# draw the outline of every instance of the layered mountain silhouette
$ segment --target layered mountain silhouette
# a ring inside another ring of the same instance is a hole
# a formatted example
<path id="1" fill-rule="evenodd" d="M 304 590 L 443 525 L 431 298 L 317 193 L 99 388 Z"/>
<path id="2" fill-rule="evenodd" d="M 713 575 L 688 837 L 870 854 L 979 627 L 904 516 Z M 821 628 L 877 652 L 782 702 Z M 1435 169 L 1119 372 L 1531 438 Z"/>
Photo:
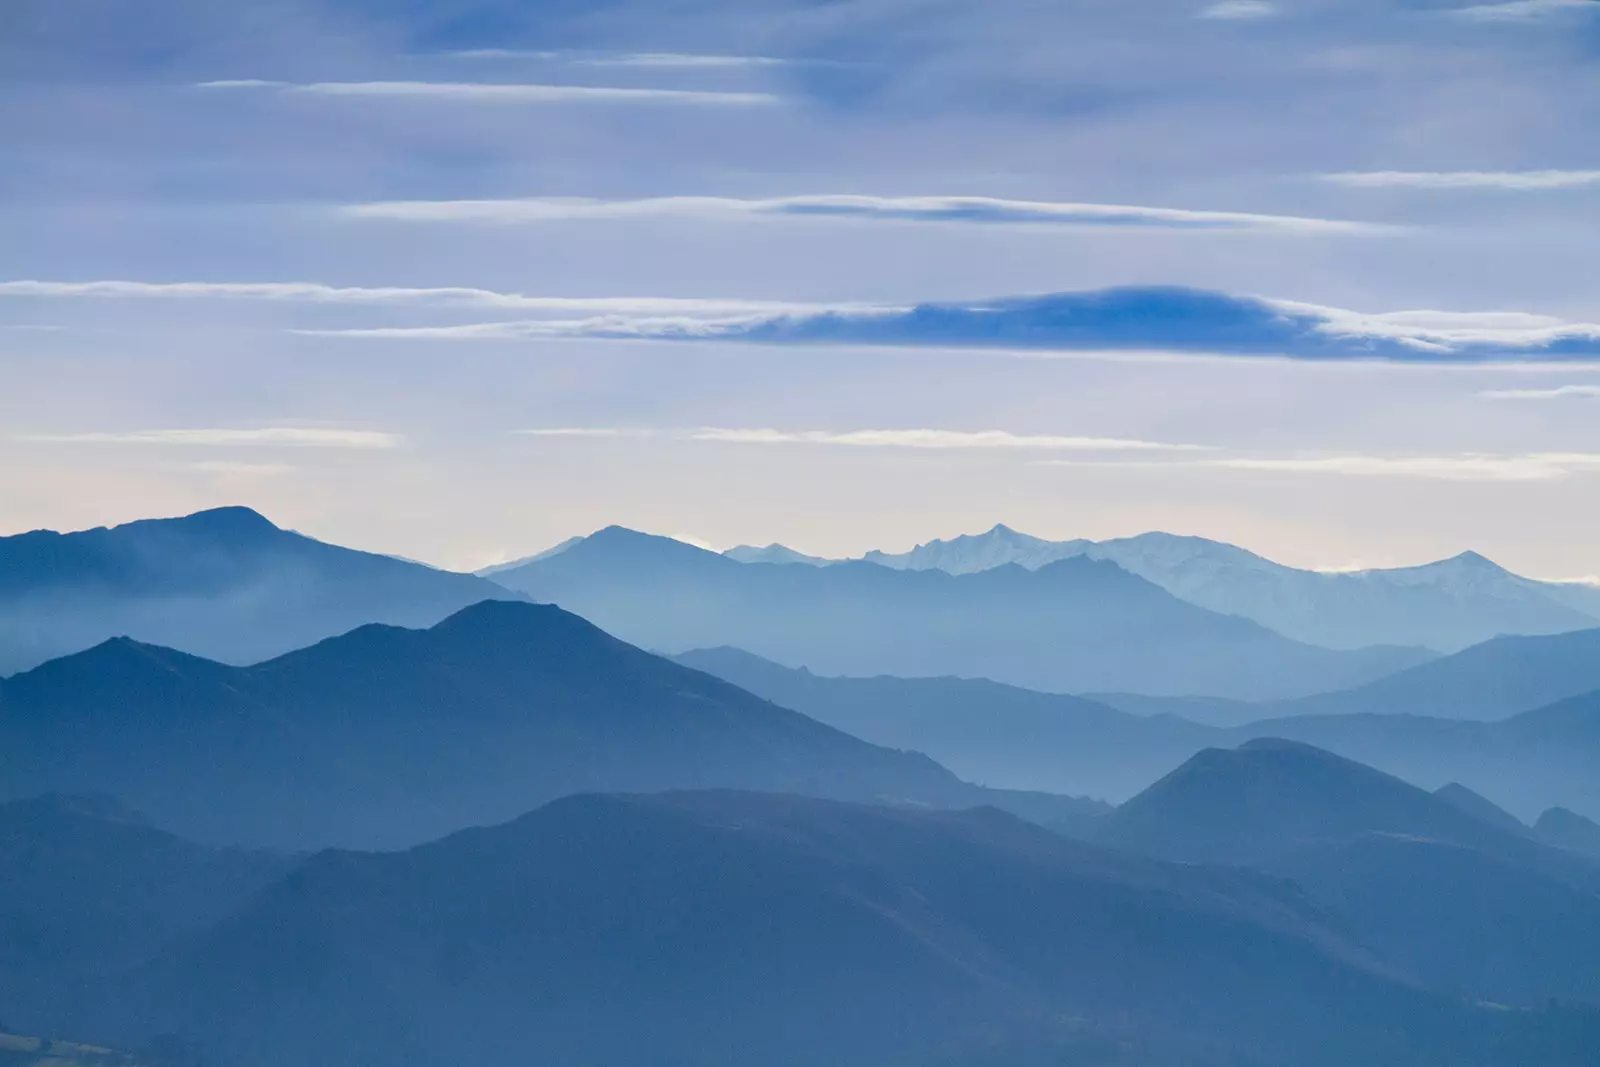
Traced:
<path id="1" fill-rule="evenodd" d="M 514 599 L 515 595 L 487 581 L 388 557 L 336 547 L 279 528 L 249 508 L 223 508 L 176 519 L 150 520 L 68 534 L 42 531 L 0 538 L 0 677 L 84 649 L 112 637 L 127 636 L 232 663 L 255 663 L 371 622 L 425 627 L 464 607 L 489 598 Z"/>
<path id="2" fill-rule="evenodd" d="M 1564 808 L 1557 807 L 1545 811 L 1535 824 L 1535 832 L 1541 840 L 1554 846 L 1567 849 L 1600 859 L 1600 823 Z"/>
<path id="3" fill-rule="evenodd" d="M 968 574 L 1014 564 L 1036 570 L 1069 558 L 1106 559 L 1190 602 L 1218 612 L 1250 618 L 1282 634 L 1310 644 L 1350 649 L 1376 645 L 1418 645 L 1449 652 L 1504 634 L 1548 634 L 1595 627 L 1600 621 L 1600 589 L 1583 585 L 1542 582 L 1523 578 L 1472 552 L 1420 567 L 1340 573 L 1308 571 L 1284 566 L 1236 546 L 1202 538 L 1153 533 L 1106 541 L 1048 541 L 1000 525 L 983 534 L 931 541 L 905 553 L 868 552 L 863 559 L 890 568 Z M 776 545 L 761 550 L 739 549 L 728 554 L 743 561 L 827 564 Z"/>
<path id="4" fill-rule="evenodd" d="M 1232 750 L 1207 750 L 1104 820 L 1097 840 L 1125 849 L 1187 862 L 1241 864 L 1292 877 L 1335 916 L 1348 922 L 1356 938 L 1421 982 L 1471 998 L 1526 1006 L 1552 999 L 1600 1003 L 1600 866 L 1537 843 L 1522 828 L 1506 826 L 1503 811 L 1486 821 L 1454 802 L 1314 747 L 1266 738 Z"/>
<path id="5" fill-rule="evenodd" d="M 894 570 L 863 562 L 824 567 L 742 563 L 675 541 L 611 527 L 545 559 L 493 576 L 507 587 L 579 613 L 626 640 L 670 653 L 731 644 L 776 661 L 829 674 L 981 677 L 1047 691 L 1119 690 L 1165 694 L 1208 694 L 1239 697 L 1282 697 L 1345 688 L 1432 657 L 1423 650 L 1380 648 L 1340 653 L 1291 641 L 1255 623 L 1201 609 L 1110 563 L 1079 558 L 1064 560 L 1035 572 L 1013 565 L 970 575 Z"/>
<path id="6" fill-rule="evenodd" d="M 555 797 L 575 792 L 730 787 L 954 807 L 993 802 L 1052 823 L 1095 814 L 1096 805 L 1051 797 L 1013 796 L 970 787 L 924 756 L 878 748 L 710 677 L 641 651 L 554 607 L 486 600 L 423 632 L 375 624 L 254 667 L 236 668 L 120 638 L 0 683 L 0 798 L 54 791 L 115 793 L 167 826 L 206 841 L 385 846 L 416 843 L 467 825 L 503 820 Z"/>
<path id="7" fill-rule="evenodd" d="M 1501 637 L 1352 689 L 1276 704 L 1268 710 L 1275 715 L 1404 714 L 1456 719 L 1497 720 L 1600 690 L 1600 628 L 1564 634 L 1532 637 Z"/>
<path id="8" fill-rule="evenodd" d="M 323 853 L 196 942 L 174 948 L 102 1002 L 97 1032 L 135 1042 L 154 1029 L 180 1034 L 222 1062 L 441 1067 L 467 1062 L 530 1062 L 550 1065 L 755 1064 L 763 1067 L 1024 1064 L 1339 1067 L 1353 1063 L 1579 1067 L 1594 1051 L 1597 1020 L 1581 1013 L 1501 1012 L 1424 991 L 1402 980 L 1287 883 L 1252 873 L 1162 864 L 1071 842 L 992 810 L 933 814 L 773 795 L 703 793 L 564 799 L 504 826 L 471 830 L 401 854 Z"/>
<path id="9" fill-rule="evenodd" d="M 1124 713 L 1103 704 L 1067 695 L 1046 694 L 979 679 L 941 678 L 907 679 L 883 676 L 870 678 L 829 677 L 784 667 L 736 649 L 695 650 L 677 657 L 678 661 L 722 678 L 763 697 L 878 744 L 926 753 L 967 780 L 1005 787 L 1053 790 L 1071 782 L 1073 792 L 1113 800 L 1126 799 L 1201 749 L 1222 742 L 1226 734 L 1175 717 L 1147 718 Z"/>
<path id="10" fill-rule="evenodd" d="M 8 1024 L 34 1032 L 69 1032 L 73 1021 L 65 1009 L 78 986 L 125 972 L 172 945 L 203 932 L 242 907 L 289 871 L 296 861 L 267 853 L 202 847 L 151 826 L 142 816 L 107 797 L 52 795 L 0 805 L 0 999 Z"/>
<path id="11" fill-rule="evenodd" d="M 925 752 L 967 779 L 994 786 L 1092 795 L 1120 803 L 1204 748 L 1233 746 L 1257 738 L 1277 737 L 1307 742 L 1376 767 L 1421 786 L 1441 788 L 1441 799 L 1470 806 L 1469 793 L 1488 806 L 1508 806 L 1503 819 L 1530 821 L 1552 805 L 1600 815 L 1600 692 L 1496 722 L 1451 720 L 1397 713 L 1258 718 L 1282 706 L 1239 704 L 1232 708 L 1244 725 L 1223 727 L 1200 724 L 1162 709 L 1190 710 L 1200 701 L 1117 697 L 1115 708 L 1101 701 L 1041 693 L 979 680 L 826 677 L 784 667 L 732 648 L 686 652 L 680 661 L 875 743 Z"/>
<path id="12" fill-rule="evenodd" d="M 1456 807 L 1480 821 L 1504 830 L 1526 836 L 1531 828 L 1513 815 L 1475 791 L 1456 782 L 1452 782 L 1434 791 L 1434 796 Z"/>

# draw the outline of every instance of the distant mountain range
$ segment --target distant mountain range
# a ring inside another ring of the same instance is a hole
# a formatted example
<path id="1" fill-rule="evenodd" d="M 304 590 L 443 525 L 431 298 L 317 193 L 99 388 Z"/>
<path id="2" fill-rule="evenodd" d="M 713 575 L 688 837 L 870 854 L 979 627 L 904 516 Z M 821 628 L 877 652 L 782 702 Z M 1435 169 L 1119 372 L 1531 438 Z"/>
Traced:
<path id="1" fill-rule="evenodd" d="M 336 547 L 279 528 L 249 508 L 223 508 L 176 519 L 151 520 L 69 534 L 41 531 L 0 538 L 0 676 L 83 650 L 112 637 L 125 636 L 236 664 L 257 662 L 373 622 L 425 627 L 464 607 L 491 598 L 514 599 L 518 596 L 488 581 L 383 556 Z"/>
<path id="2" fill-rule="evenodd" d="M 1217 612 L 1249 618 L 1296 640 L 1331 648 L 1351 649 L 1374 645 L 1420 645 L 1449 653 L 1503 634 L 1549 634 L 1600 626 L 1600 586 L 1535 581 L 1515 575 L 1474 552 L 1420 567 L 1347 573 L 1314 572 L 1287 567 L 1235 546 L 1201 538 L 1155 533 L 1100 542 L 1081 540 L 1054 542 L 1030 536 L 1001 525 L 983 534 L 929 542 L 905 553 L 868 552 L 862 559 L 888 568 L 969 574 L 1013 564 L 1035 571 L 1064 559 L 1081 557 L 1110 561 L 1185 600 Z M 779 544 L 763 548 L 739 547 L 726 555 L 742 562 L 825 565 L 837 562 L 800 554 Z"/>
<path id="3" fill-rule="evenodd" d="M 1462 721 L 1411 714 L 1403 701 L 1363 706 L 1353 693 L 1328 699 L 1346 713 L 1281 716 L 1299 705 L 1233 705 L 1256 714 L 1239 725 L 1206 725 L 1181 717 L 1184 711 L 1207 702 L 1150 698 L 1109 698 L 1112 702 L 1036 692 L 986 681 L 954 678 L 828 677 L 783 667 L 741 651 L 727 648 L 689 652 L 678 660 L 875 743 L 925 752 L 968 780 L 1001 787 L 1089 794 L 1118 803 L 1202 749 L 1273 736 L 1312 743 L 1430 788 L 1462 782 L 1530 820 L 1554 806 L 1600 817 L 1600 676 L 1590 693 L 1515 715 L 1527 700 L 1547 697 L 1544 673 L 1555 673 L 1555 655 L 1531 657 L 1540 666 L 1525 673 L 1533 689 L 1503 707 L 1503 722 Z M 1576 634 L 1514 641 L 1571 655 L 1565 662 L 1600 674 L 1600 654 L 1591 659 Z M 1447 696 L 1431 695 L 1418 681 L 1414 707 L 1449 708 Z M 1433 676 L 1446 693 L 1458 692 L 1453 671 Z M 1499 641 L 1483 648 L 1498 656 Z M 1457 657 L 1473 664 L 1471 650 Z"/>
<path id="4" fill-rule="evenodd" d="M 1265 718 L 1364 715 L 1407 715 L 1449 719 L 1496 721 L 1600 690 L 1600 628 L 1563 634 L 1534 637 L 1501 637 L 1354 688 L 1283 701 L 1245 702 L 1196 699 L 1164 699 L 1146 695 L 1096 694 L 1095 699 L 1138 714 L 1172 714 L 1218 725 L 1239 725 Z"/>
<path id="5" fill-rule="evenodd" d="M 1250 620 L 1209 611 L 1187 602 L 1109 562 L 1071 557 L 1033 572 L 1015 564 L 972 574 L 897 570 L 862 562 L 820 567 L 744 563 L 676 541 L 611 527 L 550 556 L 494 575 L 495 581 L 537 600 L 558 603 L 636 644 L 670 653 L 732 644 L 776 661 L 832 674 L 956 675 L 982 677 L 1057 693 L 1096 690 L 1248 698 L 1283 698 L 1346 688 L 1434 658 L 1422 649 L 1378 648 L 1339 652 L 1294 642 Z"/>
<path id="6" fill-rule="evenodd" d="M 176 934 L 139 966 L 113 974 L 95 973 L 18 1022 L 38 1032 L 59 1026 L 136 1047 L 163 1033 L 203 1051 L 206 1063 L 450 1067 L 463 1063 L 537 1063 L 554 1067 L 738 1063 L 763 1067 L 996 1067 L 1016 1065 L 1346 1067 L 1350 1064 L 1587 1067 L 1600 1040 L 1600 1017 L 1580 1009 L 1480 1007 L 1454 993 L 1455 973 L 1415 974 L 1397 964 L 1418 942 L 1395 939 L 1391 959 L 1359 940 L 1380 929 L 1369 913 L 1336 913 L 1286 880 L 1257 872 L 1167 863 L 1069 841 L 990 809 L 944 813 L 852 805 L 788 796 L 719 792 L 567 798 L 504 825 L 465 831 L 401 854 L 326 852 L 302 861 L 262 892 L 234 883 L 207 900 L 205 913 L 230 912 L 197 933 L 152 929 Z M 120 902 L 119 881 L 165 879 L 178 902 L 212 889 L 209 872 L 230 860 L 119 820 L 98 828 L 66 827 L 64 845 L 42 841 L 46 859 L 92 833 L 107 844 L 78 861 L 80 908 L 147 922 L 148 901 Z M 44 900 L 57 876 L 40 862 L 7 871 L 7 893 Z M 1582 927 L 1543 985 L 1566 989 L 1561 962 L 1589 946 Z M 1508 962 L 1542 961 L 1543 940 Z"/>
<path id="7" fill-rule="evenodd" d="M 486 600 L 423 632 L 375 624 L 251 668 L 237 668 L 120 638 L 0 682 L 0 799 L 50 792 L 111 792 L 189 836 L 221 843 L 382 846 L 413 844 L 465 826 L 502 820 L 553 798 L 575 792 L 730 787 L 951 807 L 991 803 L 1055 824 L 1097 813 L 1096 805 L 1055 797 L 1010 795 L 969 786 L 924 756 L 878 748 L 716 679 L 643 652 L 554 607 Z"/>

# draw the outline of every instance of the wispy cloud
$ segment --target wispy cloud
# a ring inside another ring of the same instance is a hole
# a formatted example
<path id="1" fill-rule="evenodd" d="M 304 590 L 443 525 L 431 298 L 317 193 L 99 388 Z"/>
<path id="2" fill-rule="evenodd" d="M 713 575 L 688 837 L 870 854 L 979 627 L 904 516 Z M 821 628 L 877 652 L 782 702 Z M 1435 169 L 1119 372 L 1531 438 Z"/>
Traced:
<path id="1" fill-rule="evenodd" d="M 1386 171 L 1332 173 L 1321 176 L 1326 181 L 1357 188 L 1403 188 L 1449 190 L 1487 189 L 1492 190 L 1529 191 L 1579 188 L 1600 185 L 1600 170 L 1536 170 L 1495 172 L 1483 171 L 1435 172 Z"/>
<path id="2" fill-rule="evenodd" d="M 239 299 L 333 304 L 486 309 L 547 317 L 441 325 L 295 330 L 308 335 L 379 339 L 506 340 L 576 339 L 733 341 L 777 345 L 844 345 L 1044 352 L 1133 351 L 1275 356 L 1316 360 L 1384 359 L 1411 362 L 1592 362 L 1600 360 L 1600 325 L 1520 312 L 1455 312 L 1428 310 L 1370 313 L 1313 304 L 1174 287 L 1131 287 L 910 306 L 828 305 L 730 299 L 625 297 L 548 297 L 471 288 L 334 287 L 315 283 L 128 282 L 124 281 L 60 282 L 23 280 L 0 282 L 0 297 L 199 299 Z"/>
<path id="3" fill-rule="evenodd" d="M 398 434 L 364 430 L 296 427 L 270 427 L 250 429 L 201 428 L 21 435 L 22 440 L 46 443 L 179 446 L 199 447 L 307 447 L 369 450 L 398 448 L 405 440 Z"/>
<path id="4" fill-rule="evenodd" d="M 1563 14 L 1584 10 L 1592 12 L 1600 11 L 1600 6 L 1593 0 L 1512 0 L 1512 2 L 1473 5 L 1452 10 L 1451 15 L 1470 21 L 1487 22 L 1517 22 L 1536 21 Z"/>
<path id="5" fill-rule="evenodd" d="M 737 68 L 782 66 L 795 62 L 789 59 L 766 56 L 686 54 L 680 53 L 633 53 L 608 56 L 576 58 L 573 62 L 580 65 L 603 67 L 682 68 Z"/>
<path id="6" fill-rule="evenodd" d="M 1586 457 L 1560 454 L 1532 454 L 1511 456 L 1475 455 L 1440 457 L 1396 457 L 1361 455 L 1347 455 L 1324 457 L 1263 458 L 1253 457 L 1221 459 L 1208 462 L 1209 466 L 1239 470 L 1298 475 L 1334 475 L 1455 481 L 1545 481 L 1564 478 L 1577 471 L 1600 467 L 1600 455 Z"/>
<path id="7" fill-rule="evenodd" d="M 441 54 L 448 58 L 471 60 L 522 60 L 559 61 L 578 66 L 598 67 L 684 69 L 771 67 L 788 65 L 803 61 L 769 56 L 659 52 L 598 54 L 566 51 L 485 48 L 449 51 Z"/>
<path id="8" fill-rule="evenodd" d="M 1378 233 L 1393 228 L 1353 221 L 1264 214 L 1194 210 L 1129 205 L 1015 200 L 970 196 L 896 197 L 827 194 L 758 199 L 711 197 L 671 197 L 628 200 L 605 200 L 566 198 L 381 202 L 347 206 L 343 211 L 352 217 L 417 222 L 537 223 L 555 220 L 659 217 L 718 218 L 822 217 L 897 222 L 1123 227 L 1208 230 L 1246 230 L 1309 234 Z"/>
<path id="9" fill-rule="evenodd" d="M 1469 454 L 1442 456 L 1401 456 L 1348 453 L 1321 455 L 1245 455 L 1198 459 L 1117 460 L 1113 459 L 1057 459 L 1040 461 L 1047 466 L 1147 469 L 1226 470 L 1278 476 L 1332 476 L 1460 482 L 1549 482 L 1580 474 L 1600 472 L 1600 453 Z"/>
<path id="10" fill-rule="evenodd" d="M 1200 10 L 1198 14 L 1200 18 L 1218 20 L 1256 20 L 1273 17 L 1281 13 L 1278 5 L 1268 0 L 1222 0 Z"/>
<path id="11" fill-rule="evenodd" d="M 652 429 L 633 427 L 557 427 L 522 429 L 513 432 L 525 436 L 561 438 L 623 438 L 656 437 L 707 443 L 750 445 L 809 445 L 949 451 L 958 450 L 1064 451 L 1083 452 L 1211 452 L 1210 446 L 1091 436 L 1020 434 L 999 430 L 977 431 L 925 429 L 787 430 L 771 428 L 704 427 L 692 429 Z"/>
<path id="12" fill-rule="evenodd" d="M 634 427 L 555 428 L 515 430 L 519 435 L 562 438 L 657 438 L 718 444 L 769 446 L 810 446 L 950 452 L 967 451 L 1022 454 L 1067 453 L 1072 457 L 1029 460 L 1041 466 L 1240 471 L 1269 475 L 1334 476 L 1462 482 L 1546 482 L 1586 473 L 1600 473 L 1600 453 L 1537 452 L 1513 454 L 1387 455 L 1354 453 L 1232 454 L 1217 446 L 1110 437 L 937 429 L 800 430 L 768 428 L 649 429 Z"/>
<path id="13" fill-rule="evenodd" d="M 308 282 L 147 282 L 123 280 L 68 282 L 37 280 L 0 281 L 0 298 L 230 299 L 346 305 L 390 305 L 498 309 L 560 313 L 593 313 L 626 315 L 717 314 L 763 314 L 820 310 L 820 305 L 789 302 L 710 299 L 603 297 L 548 297 L 464 287 L 407 288 L 403 287 L 340 287 Z"/>
<path id="14" fill-rule="evenodd" d="M 1571 398 L 1600 399 L 1600 385 L 1565 385 L 1550 388 L 1530 389 L 1489 390 L 1478 394 L 1484 398 L 1494 400 L 1519 401 L 1535 401 L 1558 400 Z"/>
<path id="15" fill-rule="evenodd" d="M 943 450 L 1011 450 L 1100 452 L 1111 451 L 1207 451 L 1207 446 L 1104 437 L 1020 434 L 997 430 L 983 431 L 960 431 L 936 429 L 861 429 L 852 431 L 704 428 L 688 433 L 691 440 L 724 443 L 771 445 L 821 445 L 872 448 L 897 448 Z"/>
<path id="16" fill-rule="evenodd" d="M 724 341 L 782 345 L 845 345 L 948 349 L 970 348 L 1006 351 L 1154 351 L 1327 360 L 1390 360 L 1410 363 L 1600 361 L 1600 326 L 1517 312 L 1468 312 L 1414 311 L 1367 313 L 1318 305 L 1179 288 L 1133 287 L 956 303 L 923 304 L 912 308 L 833 309 L 772 315 L 754 314 L 725 317 L 607 315 L 575 320 L 552 320 L 320 331 L 323 335 L 399 339 L 538 339 L 571 338 Z"/>
<path id="17" fill-rule="evenodd" d="M 355 98 L 419 99 L 487 103 L 663 103 L 743 106 L 776 104 L 781 98 L 771 93 L 682 89 L 519 83 L 394 81 L 290 83 L 244 79 L 199 83 L 199 89 L 261 89 L 303 95 Z"/>

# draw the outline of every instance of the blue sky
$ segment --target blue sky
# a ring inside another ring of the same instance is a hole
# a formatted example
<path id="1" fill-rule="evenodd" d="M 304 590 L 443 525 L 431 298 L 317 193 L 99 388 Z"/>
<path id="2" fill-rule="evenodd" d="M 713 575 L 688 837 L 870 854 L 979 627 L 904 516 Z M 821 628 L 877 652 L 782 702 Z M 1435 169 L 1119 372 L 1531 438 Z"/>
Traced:
<path id="1" fill-rule="evenodd" d="M 1216 3 L 885 0 L 599 3 L 200 0 L 20 0 L 0 61 L 0 530 L 80 526 L 244 502 L 309 533 L 455 566 L 482 566 L 615 521 L 718 545 L 779 540 L 827 554 L 896 547 L 1004 522 L 1046 536 L 1115 536 L 1155 528 L 1225 538 L 1302 566 L 1410 563 L 1473 548 L 1540 577 L 1600 575 L 1600 340 L 1592 238 L 1600 219 L 1600 6 L 1586 0 Z"/>

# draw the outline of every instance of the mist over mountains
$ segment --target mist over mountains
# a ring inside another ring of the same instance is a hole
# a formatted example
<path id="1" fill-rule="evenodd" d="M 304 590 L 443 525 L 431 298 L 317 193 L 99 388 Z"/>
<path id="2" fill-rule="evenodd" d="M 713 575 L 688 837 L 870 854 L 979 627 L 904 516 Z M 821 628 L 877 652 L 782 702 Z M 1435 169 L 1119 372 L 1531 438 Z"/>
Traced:
<path id="1" fill-rule="evenodd" d="M 593 1066 L 1079 1067 L 1590 1067 L 1600 1035 L 1600 628 L 1493 638 L 1444 656 L 1420 648 L 1316 646 L 1190 601 L 1112 560 L 1075 555 L 1031 568 L 1014 561 L 965 573 L 862 561 L 810 566 L 769 550 L 748 562 L 615 527 L 478 578 L 325 545 L 235 509 L 76 535 L 27 535 L 0 558 L 15 633 L 86 645 L 0 679 L 0 1010 L 8 1028 L 134 1048 L 184 1049 L 184 1064 L 447 1067 L 469 1060 Z M 195 654 L 207 642 L 244 654 L 310 634 L 301 647 L 240 663 Z M 181 639 L 182 649 L 106 630 L 130 623 Z"/>
<path id="2" fill-rule="evenodd" d="M 1380 647 L 1341 652 L 1292 641 L 1246 619 L 1218 614 L 1182 600 L 1112 563 L 1075 556 L 1034 571 L 1014 565 L 958 576 L 935 570 L 901 571 L 859 561 L 826 567 L 746 564 L 683 543 L 611 527 L 548 557 L 495 575 L 493 580 L 537 600 L 559 603 L 636 644 L 672 653 L 731 644 L 788 665 L 837 674 L 964 675 L 1056 692 L 1133 691 L 1165 695 L 1203 694 L 1243 698 L 1290 697 L 1348 687 L 1433 658 L 1426 650 Z"/>
<path id="3" fill-rule="evenodd" d="M 231 663 L 248 664 L 284 653 L 371 622 L 425 627 L 464 607 L 486 599 L 516 599 L 516 595 L 490 582 L 384 556 L 335 547 L 279 528 L 248 508 L 222 508 L 177 519 L 153 520 L 67 534 L 41 531 L 0 538 L 0 677 L 85 649 L 111 637 L 126 636 Z"/>
<path id="4" fill-rule="evenodd" d="M 983 534 L 927 542 L 905 553 L 867 552 L 862 560 L 895 569 L 972 574 L 1013 563 L 1034 571 L 1068 558 L 1106 559 L 1190 602 L 1221 613 L 1247 617 L 1296 640 L 1333 648 L 1358 648 L 1371 645 L 1420 645 L 1449 653 L 1503 634 L 1548 634 L 1600 626 L 1600 589 L 1582 584 L 1541 582 L 1517 576 L 1474 552 L 1419 567 L 1340 573 L 1309 571 L 1287 567 L 1235 546 L 1201 538 L 1154 533 L 1099 542 L 1085 540 L 1047 541 L 999 525 Z M 726 555 L 745 562 L 832 564 L 774 544 L 764 549 L 736 548 Z"/>
<path id="5" fill-rule="evenodd" d="M 1476 705 L 1490 722 L 1429 716 L 1424 709 L 1449 709 L 1457 686 L 1454 672 L 1436 672 L 1437 691 L 1415 681 L 1415 701 L 1369 701 L 1363 689 L 1327 697 L 1327 713 L 1300 712 L 1300 702 L 1233 705 L 1242 723 L 1206 724 L 1184 717 L 1197 701 L 1123 697 L 1087 698 L 1035 692 L 975 678 L 830 677 L 780 666 L 736 649 L 699 650 L 676 657 L 683 662 L 876 743 L 926 752 L 969 780 L 1010 788 L 1077 791 L 1114 802 L 1125 801 L 1173 766 L 1206 748 L 1237 745 L 1258 737 L 1300 740 L 1372 765 L 1430 789 L 1463 782 L 1531 821 L 1551 807 L 1566 807 L 1600 816 L 1600 663 L 1579 643 L 1577 657 L 1546 660 L 1585 668 L 1570 683 L 1581 695 L 1522 712 L 1549 694 L 1542 678 L 1531 694 L 1505 685 L 1501 706 Z M 1528 640 L 1534 645 L 1572 646 L 1569 636 Z M 1470 666 L 1477 662 L 1471 650 L 1458 655 Z"/>

